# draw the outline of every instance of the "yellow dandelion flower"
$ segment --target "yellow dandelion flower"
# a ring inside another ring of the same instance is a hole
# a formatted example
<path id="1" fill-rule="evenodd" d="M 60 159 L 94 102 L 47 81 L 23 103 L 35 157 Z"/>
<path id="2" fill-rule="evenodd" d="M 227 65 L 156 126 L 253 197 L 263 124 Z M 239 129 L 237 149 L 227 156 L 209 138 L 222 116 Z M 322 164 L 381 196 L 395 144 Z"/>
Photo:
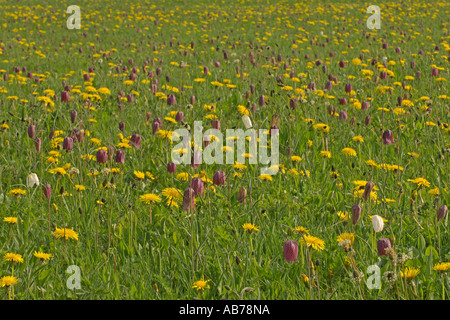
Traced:
<path id="1" fill-rule="evenodd" d="M 8 223 L 11 224 L 17 224 L 18 220 L 18 218 L 16 217 L 5 217 L 3 220 L 3 221 Z"/>
<path id="2" fill-rule="evenodd" d="M 22 255 L 13 253 L 6 253 L 4 257 L 3 258 L 4 261 L 8 261 L 13 262 L 23 263 L 24 261 L 22 257 Z"/>
<path id="3" fill-rule="evenodd" d="M 259 231 L 258 227 L 256 225 L 249 223 L 244 223 L 242 226 L 244 230 L 250 233 L 254 232 L 255 231 Z"/>
<path id="4" fill-rule="evenodd" d="M 161 201 L 161 198 L 155 194 L 149 193 L 150 194 L 145 194 L 140 196 L 140 201 L 145 203 L 146 204 L 151 204 L 156 203 Z"/>
<path id="5" fill-rule="evenodd" d="M 54 232 L 52 233 L 55 238 L 60 239 L 58 238 L 63 238 L 66 240 L 72 239 L 77 240 L 78 240 L 79 236 L 78 235 L 74 230 L 67 228 L 56 228 Z"/>
<path id="6" fill-rule="evenodd" d="M 325 242 L 322 240 L 316 237 L 309 235 L 304 235 L 300 240 L 300 244 L 301 242 L 304 246 L 305 244 L 309 247 L 311 247 L 315 250 L 321 251 L 322 250 L 325 248 Z"/>
<path id="7" fill-rule="evenodd" d="M 412 267 L 407 267 L 404 271 L 400 271 L 401 275 L 401 277 L 405 278 L 407 280 L 411 280 L 415 278 L 420 272 L 420 270 Z"/>
<path id="8" fill-rule="evenodd" d="M 48 260 L 52 257 L 54 257 L 50 254 L 45 253 L 41 252 L 38 252 L 34 251 L 33 255 L 37 258 L 43 260 Z"/>
<path id="9" fill-rule="evenodd" d="M 192 288 L 196 289 L 197 291 L 201 291 L 207 289 L 211 288 L 210 287 L 208 284 L 208 282 L 211 280 L 204 280 L 204 276 L 202 276 L 202 279 L 195 282 L 194 283 Z"/>

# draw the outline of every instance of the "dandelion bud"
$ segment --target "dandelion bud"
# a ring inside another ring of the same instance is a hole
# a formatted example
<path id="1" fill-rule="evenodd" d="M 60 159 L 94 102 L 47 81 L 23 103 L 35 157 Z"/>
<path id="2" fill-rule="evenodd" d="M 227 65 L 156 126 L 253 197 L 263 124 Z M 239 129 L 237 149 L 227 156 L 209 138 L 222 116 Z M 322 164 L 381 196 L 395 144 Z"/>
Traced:
<path id="1" fill-rule="evenodd" d="M 119 149 L 120 150 L 117 150 L 115 157 L 115 159 L 114 159 L 116 163 L 119 163 L 124 164 L 125 157 L 125 153 L 124 151 Z"/>
<path id="2" fill-rule="evenodd" d="M 439 207 L 437 213 L 437 220 L 438 222 L 442 221 L 447 214 L 448 210 L 448 209 L 446 205 L 443 205 Z"/>
<path id="3" fill-rule="evenodd" d="M 225 184 L 226 178 L 225 173 L 222 171 L 218 170 L 214 172 L 213 179 L 213 184 L 217 185 L 221 185 Z"/>
<path id="4" fill-rule="evenodd" d="M 45 184 L 43 187 L 43 192 L 45 197 L 48 199 L 51 197 L 51 188 L 50 184 Z"/>
<path id="5" fill-rule="evenodd" d="M 191 188 L 194 190 L 195 196 L 199 196 L 197 195 L 203 196 L 204 190 L 204 183 L 202 179 L 197 177 L 191 180 L 190 187 Z"/>
<path id="6" fill-rule="evenodd" d="M 192 188 L 189 188 L 185 189 L 183 197 L 183 203 L 182 207 L 184 211 L 195 210 L 195 204 L 194 200 L 195 196 L 195 192 Z"/>
<path id="7" fill-rule="evenodd" d="M 38 177 L 36 173 L 32 173 L 28 175 L 26 179 L 26 184 L 28 188 L 30 188 L 34 186 L 34 185 L 39 186 L 39 181 Z"/>
<path id="8" fill-rule="evenodd" d="M 27 130 L 28 136 L 32 139 L 36 138 L 35 137 L 36 129 L 35 125 L 29 125 Z"/>
<path id="9" fill-rule="evenodd" d="M 141 146 L 141 135 L 137 134 L 133 134 L 129 142 L 130 145 L 135 148 L 139 149 Z"/>
<path id="10" fill-rule="evenodd" d="M 364 191 L 362 195 L 362 197 L 364 200 L 368 200 L 372 191 L 374 187 L 374 183 L 372 181 L 368 181 L 365 186 Z"/>
<path id="11" fill-rule="evenodd" d="M 389 239 L 387 238 L 382 238 L 378 240 L 377 245 L 378 254 L 381 256 L 385 256 L 387 255 L 386 250 L 387 249 L 391 248 L 391 243 Z"/>
<path id="12" fill-rule="evenodd" d="M 247 193 L 247 189 L 246 191 L 245 187 L 243 187 L 239 190 L 238 195 L 238 201 L 241 203 L 245 203 L 246 201 Z"/>
<path id="13" fill-rule="evenodd" d="M 284 251 L 284 259 L 288 262 L 294 262 L 297 260 L 298 254 L 298 250 L 299 250 L 297 242 L 290 240 L 285 242 L 283 247 Z"/>
<path id="14" fill-rule="evenodd" d="M 107 157 L 107 152 L 105 150 L 101 149 L 97 151 L 96 155 L 96 159 L 98 163 L 106 163 L 107 161 L 108 155 Z"/>
<path id="15" fill-rule="evenodd" d="M 35 148 L 37 152 L 40 152 L 41 148 L 41 140 L 38 138 L 37 137 L 34 141 Z"/>
<path id="16" fill-rule="evenodd" d="M 382 138 L 383 144 L 386 145 L 394 144 L 395 142 L 393 136 L 393 132 L 390 130 L 385 130 L 383 133 Z"/>
<path id="17" fill-rule="evenodd" d="M 74 123 L 76 122 L 77 116 L 78 114 L 76 110 L 72 110 L 70 114 L 71 122 Z"/>
<path id="18" fill-rule="evenodd" d="M 374 215 L 372 218 L 372 224 L 375 232 L 380 232 L 382 231 L 384 227 L 384 223 L 382 219 L 379 215 Z"/>
<path id="19" fill-rule="evenodd" d="M 175 119 L 178 123 L 179 122 L 184 120 L 184 113 L 182 111 L 178 111 L 175 117 Z"/>
<path id="20" fill-rule="evenodd" d="M 361 216 L 362 210 L 361 206 L 354 204 L 356 205 L 353 205 L 351 210 L 352 216 L 352 224 L 355 225 L 356 225 L 359 220 Z"/>
<path id="21" fill-rule="evenodd" d="M 73 149 L 73 139 L 70 137 L 66 137 L 63 142 L 63 150 L 69 151 Z"/>
<path id="22" fill-rule="evenodd" d="M 167 168 L 167 172 L 172 173 L 176 173 L 177 167 L 177 166 L 174 162 L 170 162 L 169 164 L 168 162 Z"/>

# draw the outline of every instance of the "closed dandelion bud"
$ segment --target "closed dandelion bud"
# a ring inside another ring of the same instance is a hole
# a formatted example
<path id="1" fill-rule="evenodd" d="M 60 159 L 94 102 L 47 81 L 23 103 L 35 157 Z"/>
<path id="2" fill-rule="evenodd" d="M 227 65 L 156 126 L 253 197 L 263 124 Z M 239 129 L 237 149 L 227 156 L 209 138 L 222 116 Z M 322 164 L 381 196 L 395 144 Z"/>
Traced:
<path id="1" fill-rule="evenodd" d="M 107 157 L 107 152 L 105 150 L 101 149 L 97 151 L 96 155 L 96 159 L 98 163 L 106 163 L 107 161 L 108 155 Z"/>
<path id="2" fill-rule="evenodd" d="M 339 114 L 339 120 L 346 120 L 348 117 L 347 113 L 345 112 L 347 111 L 341 111 Z"/>
<path id="3" fill-rule="evenodd" d="M 259 100 L 259 106 L 262 107 L 264 106 L 265 102 L 265 97 L 264 95 L 260 95 Z"/>
<path id="4" fill-rule="evenodd" d="M 50 184 L 45 184 L 43 187 L 43 192 L 45 197 L 48 199 L 51 197 L 51 188 Z"/>
<path id="5" fill-rule="evenodd" d="M 66 137 L 63 142 L 63 150 L 69 151 L 73 149 L 73 139 L 70 137 Z"/>
<path id="6" fill-rule="evenodd" d="M 352 216 L 352 224 L 355 225 L 356 225 L 359 220 L 361 216 L 362 210 L 361 206 L 354 204 L 356 205 L 353 205 L 351 210 Z"/>
<path id="7" fill-rule="evenodd" d="M 117 150 L 115 157 L 115 159 L 114 159 L 116 163 L 119 163 L 124 164 L 125 158 L 125 153 L 124 151 L 119 149 L 120 150 Z"/>
<path id="8" fill-rule="evenodd" d="M 192 188 L 188 188 L 184 190 L 183 201 L 182 207 L 184 211 L 195 210 L 195 201 L 194 203 L 195 196 L 195 192 Z"/>
<path id="9" fill-rule="evenodd" d="M 241 260 L 237 255 L 235 259 L 237 265 L 239 265 L 241 261 Z"/>
<path id="10" fill-rule="evenodd" d="M 77 116 L 78 114 L 76 110 L 72 110 L 70 114 L 71 122 L 74 123 L 76 122 Z"/>
<path id="11" fill-rule="evenodd" d="M 159 130 L 161 126 L 159 122 L 157 121 L 153 121 L 152 126 L 152 132 L 154 136 L 158 130 Z"/>
<path id="12" fill-rule="evenodd" d="M 26 179 L 26 184 L 28 188 L 30 188 L 34 186 L 34 185 L 39 186 L 39 181 L 38 177 L 36 173 L 32 173 L 28 175 Z"/>
<path id="13" fill-rule="evenodd" d="M 204 183 L 202 179 L 197 177 L 191 180 L 190 187 L 191 188 L 194 190 L 195 196 L 199 196 L 197 195 L 203 196 L 204 190 Z"/>
<path id="14" fill-rule="evenodd" d="M 439 73 L 438 69 L 436 68 L 432 68 L 432 75 L 433 77 L 437 77 Z"/>
<path id="15" fill-rule="evenodd" d="M 368 181 L 365 186 L 364 191 L 362 195 L 362 197 L 364 200 L 368 200 L 372 191 L 374 187 L 374 183 L 372 181 Z"/>
<path id="16" fill-rule="evenodd" d="M 213 184 L 218 185 L 224 185 L 226 181 L 226 177 L 224 172 L 219 170 L 216 170 L 213 176 Z"/>
<path id="17" fill-rule="evenodd" d="M 125 127 L 125 123 L 124 122 L 120 122 L 119 125 L 119 130 L 124 131 Z"/>
<path id="18" fill-rule="evenodd" d="M 35 148 L 37 152 L 40 152 L 41 148 L 41 140 L 38 138 L 37 137 L 34 141 Z"/>
<path id="19" fill-rule="evenodd" d="M 391 243 L 389 239 L 387 238 L 382 238 L 378 240 L 377 245 L 378 254 L 381 256 L 385 256 L 387 255 L 386 250 L 387 249 L 391 248 Z"/>
<path id="20" fill-rule="evenodd" d="M 374 215 L 372 218 L 372 224 L 375 232 L 380 232 L 382 231 L 384 227 L 384 223 L 382 219 L 379 215 Z"/>
<path id="21" fill-rule="evenodd" d="M 366 117 L 364 122 L 367 127 L 370 123 L 371 121 L 371 116 L 370 115 L 366 116 Z"/>
<path id="22" fill-rule="evenodd" d="M 141 146 L 141 139 L 142 139 L 141 135 L 137 134 L 133 134 L 129 142 L 132 147 L 139 149 Z"/>
<path id="23" fill-rule="evenodd" d="M 347 93 L 351 93 L 352 89 L 352 85 L 350 84 L 346 84 L 345 87 L 345 92 Z"/>
<path id="24" fill-rule="evenodd" d="M 34 139 L 35 137 L 36 129 L 35 125 L 29 125 L 27 131 L 29 138 Z"/>
<path id="25" fill-rule="evenodd" d="M 394 144 L 395 142 L 393 136 L 393 132 L 390 130 L 385 130 L 383 133 L 382 138 L 383 144 L 386 145 Z"/>
<path id="26" fill-rule="evenodd" d="M 246 203 L 247 191 L 245 187 L 243 187 L 239 190 L 238 195 L 238 201 L 241 203 Z"/>
<path id="27" fill-rule="evenodd" d="M 178 123 L 179 122 L 184 120 L 184 113 L 182 111 L 178 111 L 175 117 L 175 119 Z"/>
<path id="28" fill-rule="evenodd" d="M 297 242 L 290 240 L 285 242 L 283 247 L 284 251 L 284 259 L 288 262 L 294 262 L 297 260 L 298 254 L 298 246 Z"/>
<path id="29" fill-rule="evenodd" d="M 439 207 L 437 213 L 437 221 L 439 222 L 443 220 L 447 214 L 448 213 L 448 209 L 446 205 L 443 205 Z"/>
<path id="30" fill-rule="evenodd" d="M 172 173 L 176 173 L 177 169 L 177 165 L 173 162 L 169 162 L 171 163 L 168 163 L 167 168 L 167 172 Z"/>
<path id="31" fill-rule="evenodd" d="M 220 120 L 218 119 L 213 119 L 212 122 L 212 128 L 214 129 L 221 130 Z"/>

